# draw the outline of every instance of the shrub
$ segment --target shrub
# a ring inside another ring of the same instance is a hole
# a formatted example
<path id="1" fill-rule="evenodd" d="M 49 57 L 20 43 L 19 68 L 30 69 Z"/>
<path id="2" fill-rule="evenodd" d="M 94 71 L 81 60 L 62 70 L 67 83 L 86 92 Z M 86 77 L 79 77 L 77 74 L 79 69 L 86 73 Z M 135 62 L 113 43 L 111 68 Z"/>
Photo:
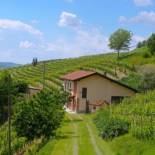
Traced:
<path id="1" fill-rule="evenodd" d="M 150 90 L 151 90 L 155 89 L 155 73 L 145 73 L 142 79 L 141 80 L 140 84 L 139 89 L 143 91 Z"/>
<path id="2" fill-rule="evenodd" d="M 102 128 L 102 133 L 101 133 L 103 138 L 106 139 L 111 139 L 115 137 L 117 137 L 124 134 L 128 133 L 129 127 L 130 124 L 126 121 L 122 119 L 118 118 L 116 118 L 112 117 L 112 119 L 111 117 L 104 126 L 103 130 Z"/>
<path id="3" fill-rule="evenodd" d="M 143 139 L 150 140 L 154 140 L 155 138 L 154 139 L 155 135 L 153 126 L 144 126 L 134 125 L 136 126 L 132 127 L 131 131 L 132 135 L 136 137 L 137 138 L 142 140 Z"/>
<path id="4" fill-rule="evenodd" d="M 94 122 L 96 125 L 101 135 L 104 139 L 111 139 L 118 136 L 122 135 L 126 133 L 128 133 L 129 127 L 130 123 L 122 119 L 117 117 L 111 116 L 110 107 L 108 106 L 102 109 L 97 112 L 94 118 Z"/>
<path id="5" fill-rule="evenodd" d="M 25 137 L 31 140 L 35 138 L 39 138 L 42 136 L 49 137 L 54 134 L 55 130 L 60 126 L 62 119 L 64 115 L 63 105 L 65 104 L 68 98 L 66 94 L 66 93 L 53 90 L 55 91 L 42 91 L 28 101 L 24 101 L 18 104 L 17 111 L 16 115 L 15 113 L 13 124 L 16 130 L 18 136 L 23 137 Z"/>
<path id="6" fill-rule="evenodd" d="M 152 34 L 148 40 L 147 43 L 147 45 L 151 54 L 154 54 L 155 52 L 155 34 Z"/>
<path id="7" fill-rule="evenodd" d="M 108 106 L 103 109 L 98 110 L 93 120 L 99 131 L 101 134 L 103 127 L 104 129 L 105 123 L 106 125 L 108 120 L 109 122 L 110 117 L 110 110 Z"/>
<path id="8" fill-rule="evenodd" d="M 143 52 L 143 57 L 146 58 L 150 58 L 151 56 L 149 52 L 145 52 L 144 54 Z"/>

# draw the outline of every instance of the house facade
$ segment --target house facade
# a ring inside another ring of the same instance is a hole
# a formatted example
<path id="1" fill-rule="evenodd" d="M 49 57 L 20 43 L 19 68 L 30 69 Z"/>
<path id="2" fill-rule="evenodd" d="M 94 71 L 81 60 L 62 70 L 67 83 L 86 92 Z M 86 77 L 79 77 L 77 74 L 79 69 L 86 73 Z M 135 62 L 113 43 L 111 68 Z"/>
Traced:
<path id="1" fill-rule="evenodd" d="M 70 73 L 61 77 L 62 81 L 63 79 L 64 90 L 70 93 L 71 97 L 70 96 L 70 101 L 66 106 L 73 111 L 78 112 L 91 112 L 101 107 L 105 104 L 117 103 L 118 102 L 125 97 L 129 97 L 134 95 L 137 91 L 133 89 L 110 78 L 104 75 L 102 75 L 96 72 L 88 71 L 76 71 L 71 73 Z"/>

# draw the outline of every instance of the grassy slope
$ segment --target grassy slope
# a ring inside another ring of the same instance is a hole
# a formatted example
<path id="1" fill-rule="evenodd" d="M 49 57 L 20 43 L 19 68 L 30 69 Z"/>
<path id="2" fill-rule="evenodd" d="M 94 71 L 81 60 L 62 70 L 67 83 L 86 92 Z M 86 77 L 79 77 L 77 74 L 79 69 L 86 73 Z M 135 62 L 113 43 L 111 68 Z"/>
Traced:
<path id="1" fill-rule="evenodd" d="M 137 49 L 132 52 L 124 53 L 121 54 L 121 58 L 118 62 L 117 59 L 117 54 L 109 53 L 111 54 L 104 54 L 91 56 L 87 56 L 78 58 L 67 59 L 48 61 L 46 63 L 46 88 L 50 89 L 53 88 L 59 88 L 63 85 L 59 79 L 60 76 L 66 73 L 76 70 L 81 69 L 94 70 L 99 72 L 103 74 L 106 72 L 108 77 L 109 76 L 115 79 L 120 80 L 125 77 L 127 78 L 122 81 L 125 83 L 136 88 L 137 86 L 137 82 L 139 79 L 137 72 L 143 67 L 144 69 L 146 65 L 151 64 L 154 68 L 155 62 L 155 56 L 153 56 L 149 58 L 144 58 L 143 55 L 147 50 L 146 48 L 141 48 L 143 49 Z M 35 68 L 31 65 L 27 65 L 15 68 L 10 70 L 14 78 L 18 79 L 22 79 L 27 81 L 32 85 L 41 86 L 42 82 L 42 74 L 43 64 L 40 62 Z"/>
<path id="2" fill-rule="evenodd" d="M 71 71 L 73 71 L 79 69 L 86 69 L 95 70 L 102 73 L 107 72 L 107 75 L 115 79 L 120 80 L 127 84 L 136 88 L 137 87 L 137 83 L 139 79 L 139 74 L 149 67 L 155 68 L 155 56 L 152 56 L 148 58 L 144 58 L 143 56 L 146 51 L 147 53 L 147 48 L 140 48 L 142 49 L 137 49 L 132 52 L 124 53 L 121 54 L 122 59 L 121 57 L 118 64 L 117 59 L 117 54 L 105 54 L 90 56 L 83 57 L 71 59 L 55 60 L 46 62 L 46 88 L 49 89 L 54 88 L 58 89 L 62 87 L 62 83 L 59 79 L 60 76 Z M 31 66 L 33 65 L 28 65 L 17 67 L 18 68 L 8 69 L 11 71 L 12 75 L 15 79 L 20 79 L 25 80 L 32 85 L 41 86 L 42 82 L 42 71 L 43 65 L 41 62 L 35 67 Z M 111 144 L 113 146 L 119 143 L 123 145 L 123 140 L 119 140 Z M 98 141 L 103 141 L 98 143 L 104 143 L 101 145 L 105 146 L 105 145 L 104 141 L 98 139 Z M 49 146 L 53 146 L 53 141 L 52 141 L 48 143 Z M 52 147 L 47 147 L 51 152 Z M 115 69 L 117 74 L 116 76 L 115 74 Z M 64 128 L 63 130 L 69 130 Z M 94 133 L 95 136 L 98 133 Z M 87 138 L 85 141 L 86 141 L 87 144 Z M 0 72 L 1 76 L 2 72 Z M 82 124 L 80 127 L 82 128 Z"/>

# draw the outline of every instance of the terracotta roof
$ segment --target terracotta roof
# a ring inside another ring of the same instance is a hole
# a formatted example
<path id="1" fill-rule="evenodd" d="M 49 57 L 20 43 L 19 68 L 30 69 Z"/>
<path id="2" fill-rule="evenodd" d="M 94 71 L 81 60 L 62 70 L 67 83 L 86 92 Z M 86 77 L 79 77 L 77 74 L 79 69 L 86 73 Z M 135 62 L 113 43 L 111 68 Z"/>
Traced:
<path id="1" fill-rule="evenodd" d="M 137 90 L 129 86 L 118 81 L 106 76 L 106 75 L 101 74 L 97 72 L 92 71 L 88 71 L 80 70 L 79 71 L 75 71 L 65 75 L 59 78 L 62 80 L 69 80 L 74 81 L 83 79 L 92 75 L 98 75 L 111 81 L 118 84 L 131 90 L 135 92 L 139 92 Z"/>
<path id="2" fill-rule="evenodd" d="M 78 70 L 80 71 L 75 71 L 71 73 L 65 75 L 60 78 L 63 80 L 71 80 L 72 81 L 87 77 L 96 73 L 97 72 L 90 71 Z"/>

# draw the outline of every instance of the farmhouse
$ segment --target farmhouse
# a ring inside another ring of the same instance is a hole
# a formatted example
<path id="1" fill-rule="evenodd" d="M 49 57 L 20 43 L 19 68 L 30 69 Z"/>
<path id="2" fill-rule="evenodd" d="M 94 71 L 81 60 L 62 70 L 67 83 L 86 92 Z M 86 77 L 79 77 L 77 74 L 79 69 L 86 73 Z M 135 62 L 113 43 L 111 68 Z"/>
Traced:
<path id="1" fill-rule="evenodd" d="M 106 76 L 96 72 L 79 70 L 68 74 L 61 77 L 61 80 L 63 80 L 64 90 L 70 93 L 71 97 L 70 96 L 70 101 L 66 106 L 71 110 L 77 112 L 90 112 L 94 111 L 99 108 L 105 104 L 108 104 L 120 102 L 124 97 L 128 97 L 133 96 L 136 92 L 136 90 L 125 85 Z"/>

